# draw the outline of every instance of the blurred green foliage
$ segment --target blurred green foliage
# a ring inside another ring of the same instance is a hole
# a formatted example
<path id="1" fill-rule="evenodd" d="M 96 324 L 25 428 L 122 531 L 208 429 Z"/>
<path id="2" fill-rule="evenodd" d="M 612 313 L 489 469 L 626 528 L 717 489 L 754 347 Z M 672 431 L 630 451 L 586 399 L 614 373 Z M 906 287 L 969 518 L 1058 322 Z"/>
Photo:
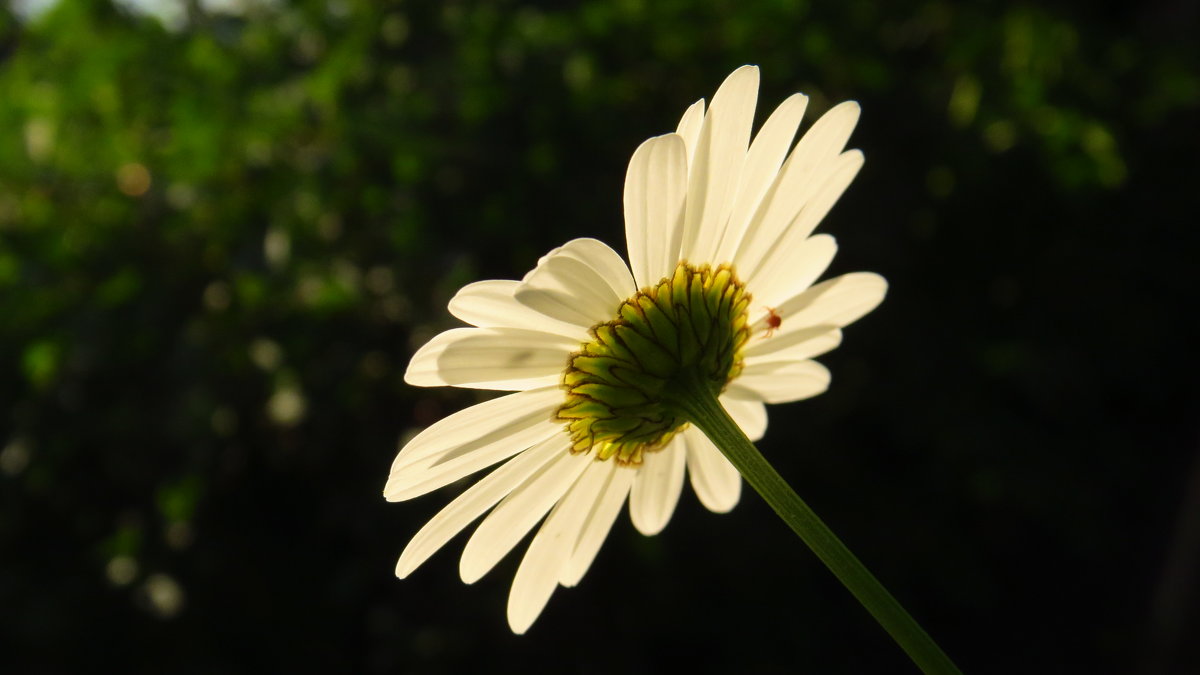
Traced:
<path id="1" fill-rule="evenodd" d="M 866 115 L 854 143 L 868 154 L 867 172 L 833 216 L 845 266 L 882 270 L 896 289 L 884 310 L 833 359 L 837 388 L 794 420 L 773 418 L 770 442 L 786 468 L 820 477 L 807 486 L 868 557 L 968 672 L 1011 672 L 1037 661 L 1056 671 L 1119 672 L 1167 651 L 1141 632 L 1154 584 L 1195 429 L 1194 332 L 1179 315 L 1194 291 L 1197 127 L 1200 87 L 1194 2 L 1139 5 L 913 2 L 487 2 L 65 0 L 0 8 L 0 275 L 0 645 L 28 672 L 66 672 L 107 660 L 131 671 L 345 670 L 450 672 L 502 660 L 570 670 L 654 672 L 711 620 L 761 612 L 728 636 L 755 656 L 722 645 L 701 667 L 790 671 L 787 663 L 812 664 L 820 672 L 881 672 L 903 663 L 847 598 L 751 504 L 722 519 L 685 510 L 661 539 L 614 533 L 613 560 L 577 591 L 562 592 L 524 643 L 504 633 L 502 570 L 487 591 L 459 588 L 447 553 L 403 585 L 390 578 L 391 559 L 441 499 L 390 507 L 377 497 L 398 438 L 473 400 L 471 393 L 411 390 L 401 379 L 411 348 L 453 323 L 442 306 L 458 286 L 483 277 L 519 278 L 543 252 L 574 236 L 596 236 L 620 248 L 623 168 L 638 141 L 673 128 L 679 112 L 742 62 L 764 67 L 762 114 L 793 90 L 808 92 L 818 113 L 845 97 L 862 100 Z M 586 654 L 578 636 L 629 623 L 627 604 L 654 624 L 589 643 L 659 638 L 609 655 Z M 677 565 L 734 540 L 740 551 L 691 572 Z M 1100 579 L 1126 589 L 1093 598 Z M 1019 630 L 1048 634 L 1011 647 Z M 711 574 L 739 579 L 713 592 Z M 785 459 L 799 437 L 809 454 Z M 223 639 L 254 634 L 250 648 Z"/>

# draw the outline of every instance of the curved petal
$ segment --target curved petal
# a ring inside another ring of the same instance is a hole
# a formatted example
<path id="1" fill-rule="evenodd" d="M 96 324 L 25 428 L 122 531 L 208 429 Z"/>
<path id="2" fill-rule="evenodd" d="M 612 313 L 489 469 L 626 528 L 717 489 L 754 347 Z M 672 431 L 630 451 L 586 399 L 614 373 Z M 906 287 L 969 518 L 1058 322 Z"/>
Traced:
<path id="1" fill-rule="evenodd" d="M 458 328 L 443 332 L 421 347 L 413 357 L 405 374 L 405 382 L 417 386 L 451 386 L 515 391 L 557 384 L 571 352 L 579 348 L 579 342 L 563 336 L 532 330 L 509 328 Z"/>
<path id="2" fill-rule="evenodd" d="M 615 462 L 603 462 L 614 467 L 603 490 L 593 506 L 578 534 L 570 558 L 561 570 L 559 582 L 565 587 L 571 587 L 578 584 L 594 560 L 602 544 L 612 527 L 628 495 L 637 472 L 630 468 L 616 466 Z"/>
<path id="3" fill-rule="evenodd" d="M 684 433 L 687 450 L 687 469 L 692 487 L 701 503 L 709 510 L 716 513 L 725 513 L 732 509 L 737 503 L 740 497 L 742 480 L 739 472 L 704 434 L 697 429 L 689 428 Z"/>
<path id="4" fill-rule="evenodd" d="M 743 66 L 729 75 L 719 88 L 705 117 L 689 170 L 688 192 L 685 209 L 681 258 L 694 261 L 714 261 L 717 247 L 722 239 L 745 160 L 753 121 L 759 83 L 759 69 L 755 66 Z"/>
<path id="5" fill-rule="evenodd" d="M 661 451 L 645 453 L 642 465 L 637 471 L 630 494 L 630 517 L 635 527 L 643 534 L 649 536 L 659 533 L 667 524 L 677 504 L 682 488 L 686 453 L 681 439 L 677 436 Z"/>
<path id="6" fill-rule="evenodd" d="M 631 284 L 628 272 L 617 254 L 605 245 L 595 240 L 575 240 L 552 251 L 540 259 L 537 267 L 525 276 L 514 293 L 515 299 L 520 303 L 554 319 L 579 326 L 586 329 L 615 317 L 618 305 L 630 295 Z"/>
<path id="7" fill-rule="evenodd" d="M 503 396 L 465 409 L 449 416 L 427 428 L 407 443 L 394 460 L 383 496 L 390 501 L 401 501 L 431 491 L 562 432 L 562 424 L 553 419 L 555 410 L 562 404 L 562 392 L 557 386 Z"/>
<path id="8" fill-rule="evenodd" d="M 705 109 L 705 101 L 702 97 L 686 110 L 679 123 L 676 132 L 685 141 L 687 165 L 690 168 L 699 138 L 704 119 Z"/>
<path id="9" fill-rule="evenodd" d="M 824 392 L 828 387 L 830 380 L 830 373 L 825 367 L 813 360 L 796 362 L 772 362 L 746 367 L 742 374 L 727 388 L 727 394 L 732 397 L 753 400 L 758 400 L 773 404 L 784 403 L 809 398 Z"/>
<path id="10" fill-rule="evenodd" d="M 587 328 L 558 320 L 515 301 L 514 295 L 521 282 L 510 280 L 486 280 L 469 284 L 461 289 L 449 302 L 448 309 L 452 315 L 472 325 L 483 328 L 519 328 L 537 330 L 563 336 L 581 342 L 588 341 Z"/>
<path id="11" fill-rule="evenodd" d="M 595 504 L 601 499 L 601 492 L 607 485 L 615 463 L 591 461 L 565 496 L 553 509 L 533 539 L 520 564 L 511 588 L 507 610 L 509 624 L 514 633 L 523 634 L 539 616 L 557 586 L 560 574 L 570 557 L 577 537 Z"/>
<path id="12" fill-rule="evenodd" d="M 485 477 L 465 491 L 445 507 L 414 535 L 400 556 L 396 568 L 396 576 L 405 578 L 451 539 L 476 519 L 563 452 L 562 444 L 558 442 L 543 442 L 528 449 Z"/>
<path id="13" fill-rule="evenodd" d="M 768 418 L 765 406 L 761 401 L 737 399 L 723 394 L 719 399 L 721 404 L 751 441 L 757 441 L 763 437 L 767 428 Z"/>
<path id="14" fill-rule="evenodd" d="M 817 234 L 803 241 L 799 245 L 786 248 L 781 246 L 777 256 L 778 263 L 765 265 L 756 276 L 753 288 L 753 296 L 756 303 L 770 307 L 776 307 L 785 301 L 809 288 L 826 270 L 836 254 L 837 246 L 835 239 L 827 234 Z"/>
<path id="15" fill-rule="evenodd" d="M 725 233 L 714 259 L 718 261 L 732 261 L 745 234 L 746 228 L 764 196 L 777 177 L 781 165 L 791 145 L 807 105 L 808 97 L 798 93 L 791 96 L 775 109 L 754 138 L 747 153 L 740 181 Z"/>
<path id="16" fill-rule="evenodd" d="M 804 207 L 823 186 L 858 120 L 859 110 L 857 103 L 851 101 L 837 105 L 820 118 L 803 136 L 789 156 L 755 211 L 734 259 L 744 279 L 778 243 Z M 812 222 L 809 230 L 801 233 L 800 238 L 806 237 L 818 222 Z"/>
<path id="17" fill-rule="evenodd" d="M 637 288 L 629 267 L 619 253 L 604 243 L 594 238 L 578 238 L 557 249 L 559 255 L 569 257 L 588 265 L 608 286 L 611 297 L 621 302 L 636 292 Z M 615 317 L 616 307 L 610 310 Z"/>
<path id="18" fill-rule="evenodd" d="M 625 183 L 623 201 L 627 243 L 633 273 L 638 289 L 655 284 L 670 273 L 678 260 L 684 203 L 687 187 L 686 149 L 682 138 L 675 133 L 648 139 L 636 150 L 630 162 Z"/>
<path id="19" fill-rule="evenodd" d="M 473 583 L 485 574 L 518 543 L 566 492 L 592 460 L 587 454 L 571 454 L 568 450 L 569 442 L 564 439 L 560 456 L 548 463 L 503 499 L 479 526 L 465 546 L 460 562 L 460 577 L 466 583 Z"/>

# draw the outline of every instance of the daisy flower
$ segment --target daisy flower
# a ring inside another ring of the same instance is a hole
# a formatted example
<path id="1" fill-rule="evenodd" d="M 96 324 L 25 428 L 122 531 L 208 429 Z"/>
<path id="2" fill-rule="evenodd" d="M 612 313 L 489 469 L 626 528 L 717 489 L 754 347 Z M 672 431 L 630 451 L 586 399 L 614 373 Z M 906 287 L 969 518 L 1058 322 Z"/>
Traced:
<path id="1" fill-rule="evenodd" d="M 706 111 L 704 99 L 687 108 L 675 132 L 646 140 L 632 156 L 625 183 L 624 210 L 629 262 L 599 240 L 580 238 L 550 252 L 521 281 L 491 280 L 466 285 L 449 303 L 449 312 L 472 326 L 441 332 L 415 354 L 404 377 L 410 385 L 463 387 L 514 392 L 465 409 L 427 428 L 400 449 L 383 494 L 391 502 L 423 495 L 500 462 L 504 462 L 457 497 L 416 534 L 401 555 L 395 573 L 403 579 L 472 522 L 487 514 L 465 545 L 459 567 L 464 583 L 479 580 L 541 521 L 516 572 L 508 602 L 508 619 L 513 632 L 524 633 L 538 616 L 556 587 L 579 584 L 626 502 L 634 528 L 647 536 L 661 532 L 675 510 L 686 476 L 700 502 L 712 512 L 728 512 L 739 500 L 742 478 L 718 448 L 672 403 L 687 382 L 711 392 L 751 441 L 762 438 L 767 426 L 765 405 L 801 400 L 825 391 L 830 373 L 813 359 L 839 345 L 842 328 L 874 308 L 885 295 L 886 281 L 872 273 L 851 273 L 813 285 L 836 253 L 834 238 L 812 232 L 862 167 L 862 153 L 843 149 L 859 117 L 859 105 L 849 101 L 831 108 L 792 146 L 808 98 L 796 93 L 774 110 L 750 142 L 760 75 L 756 67 L 744 66 L 726 78 Z"/>

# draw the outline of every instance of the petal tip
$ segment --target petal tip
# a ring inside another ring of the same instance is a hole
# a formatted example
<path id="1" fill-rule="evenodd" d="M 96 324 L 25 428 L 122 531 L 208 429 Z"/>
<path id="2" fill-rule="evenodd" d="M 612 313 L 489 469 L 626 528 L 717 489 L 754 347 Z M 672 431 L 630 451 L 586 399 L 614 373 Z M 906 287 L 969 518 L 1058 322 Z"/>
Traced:
<path id="1" fill-rule="evenodd" d="M 406 579 L 414 570 L 409 567 L 402 557 L 397 563 L 394 571 L 395 575 L 398 579 Z"/>

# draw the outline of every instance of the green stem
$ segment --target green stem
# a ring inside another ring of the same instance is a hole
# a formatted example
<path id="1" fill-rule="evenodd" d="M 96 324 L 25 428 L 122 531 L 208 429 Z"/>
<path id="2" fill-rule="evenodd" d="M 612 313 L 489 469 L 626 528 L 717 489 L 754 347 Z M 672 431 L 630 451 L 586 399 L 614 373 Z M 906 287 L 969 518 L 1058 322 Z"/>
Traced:
<path id="1" fill-rule="evenodd" d="M 925 674 L 961 674 L 959 670 L 931 638 L 886 589 L 775 471 L 723 408 L 707 383 L 698 379 L 691 382 L 676 381 L 670 403 L 709 437 L 751 485 L 883 627 Z"/>

